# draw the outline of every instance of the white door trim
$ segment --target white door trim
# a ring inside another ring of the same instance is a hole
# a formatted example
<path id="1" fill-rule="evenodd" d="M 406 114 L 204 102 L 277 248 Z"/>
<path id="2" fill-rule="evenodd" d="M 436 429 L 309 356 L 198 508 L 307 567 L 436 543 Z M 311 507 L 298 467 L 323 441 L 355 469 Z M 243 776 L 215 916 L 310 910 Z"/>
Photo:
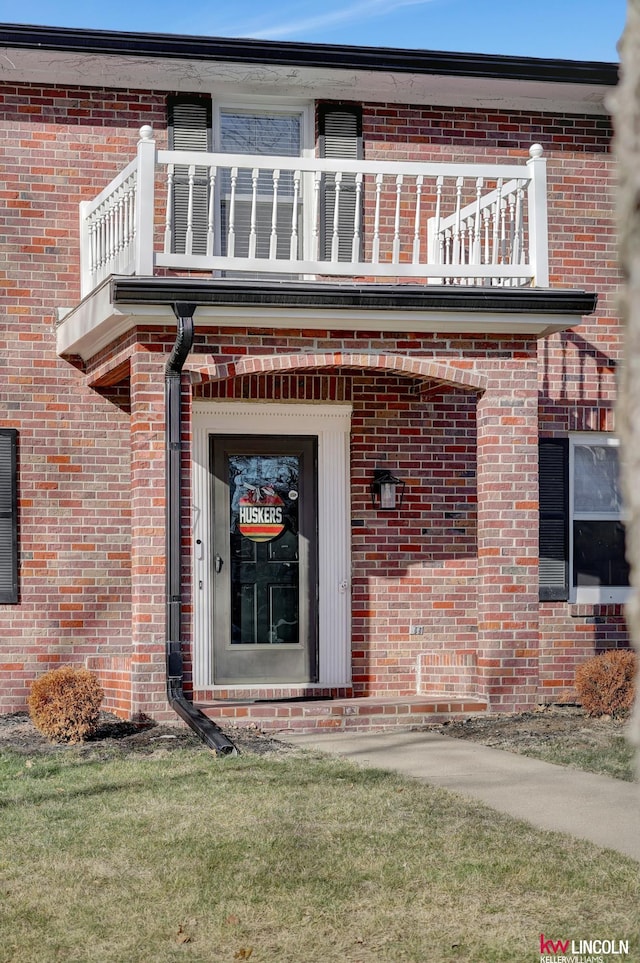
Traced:
<path id="1" fill-rule="evenodd" d="M 351 597 L 349 447 L 352 409 L 350 405 L 331 405 L 205 401 L 193 403 L 192 411 L 193 444 L 192 481 L 193 515 L 193 591 L 194 685 L 197 690 L 213 686 L 212 641 L 214 618 L 212 601 L 211 516 L 211 494 L 209 460 L 209 434 L 254 434 L 313 435 L 318 437 L 318 561 L 319 676 L 316 687 L 340 687 L 351 684 L 350 638 L 351 634 Z"/>

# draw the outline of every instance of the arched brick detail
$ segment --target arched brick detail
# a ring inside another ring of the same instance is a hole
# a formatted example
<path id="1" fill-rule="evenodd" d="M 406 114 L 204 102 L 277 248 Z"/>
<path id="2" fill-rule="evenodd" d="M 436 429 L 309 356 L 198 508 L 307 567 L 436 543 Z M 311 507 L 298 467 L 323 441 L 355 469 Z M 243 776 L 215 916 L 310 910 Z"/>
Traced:
<path id="1" fill-rule="evenodd" d="M 332 368 L 343 367 L 385 371 L 422 381 L 428 380 L 447 383 L 471 390 L 485 391 L 487 384 L 487 378 L 473 369 L 471 362 L 436 362 L 432 360 L 395 354 L 344 352 L 285 354 L 243 357 L 234 362 L 224 363 L 203 363 L 193 360 L 187 365 L 187 369 L 204 381 L 220 381 L 250 375 L 280 372 L 291 372 L 311 368 Z"/>

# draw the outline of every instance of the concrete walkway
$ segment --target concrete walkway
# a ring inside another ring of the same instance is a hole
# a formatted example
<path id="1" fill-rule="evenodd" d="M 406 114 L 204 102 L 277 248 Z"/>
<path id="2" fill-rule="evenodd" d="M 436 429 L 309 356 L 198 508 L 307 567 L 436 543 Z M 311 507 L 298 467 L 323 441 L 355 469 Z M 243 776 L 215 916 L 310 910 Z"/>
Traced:
<path id="1" fill-rule="evenodd" d="M 430 731 L 393 731 L 296 735 L 287 733 L 285 738 L 290 743 L 338 755 L 360 764 L 395 771 L 483 802 L 496 810 L 525 821 L 541 829 L 565 833 L 617 851 L 640 861 L 640 785 L 559 766 Z"/>

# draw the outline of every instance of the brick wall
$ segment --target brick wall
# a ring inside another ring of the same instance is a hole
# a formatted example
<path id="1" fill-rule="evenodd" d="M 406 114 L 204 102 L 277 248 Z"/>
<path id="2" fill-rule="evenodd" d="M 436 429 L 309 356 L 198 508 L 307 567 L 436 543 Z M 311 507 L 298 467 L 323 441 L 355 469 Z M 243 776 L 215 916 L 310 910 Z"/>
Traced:
<path id="1" fill-rule="evenodd" d="M 0 162 L 3 176 L 0 246 L 2 321 L 0 373 L 0 416 L 3 425 L 19 430 L 20 604 L 0 606 L 0 712 L 23 708 L 33 676 L 62 663 L 82 664 L 89 657 L 129 655 L 131 634 L 130 569 L 129 419 L 125 394 L 106 397 L 85 387 L 83 373 L 55 356 L 55 321 L 57 308 L 74 305 L 79 299 L 79 200 L 92 198 L 134 153 L 139 125 L 150 120 L 162 126 L 163 98 L 137 92 L 0 86 Z"/>
<path id="2" fill-rule="evenodd" d="M 150 123 L 164 146 L 165 95 L 155 92 L 6 85 L 0 87 L 0 160 L 3 170 L 0 252 L 3 323 L 0 383 L 2 425 L 19 429 L 21 604 L 0 607 L 0 712 L 23 707 L 31 678 L 53 665 L 90 659 L 106 673 L 119 671 L 120 659 L 131 659 L 131 703 L 153 713 L 163 705 L 162 607 L 163 569 L 161 541 L 163 491 L 150 491 L 162 477 L 162 456 L 158 451 L 162 357 L 146 350 L 136 355 L 132 406 L 129 381 L 97 391 L 88 387 L 81 365 L 55 357 L 54 324 L 57 310 L 79 300 L 78 202 L 95 196 L 134 154 L 140 125 Z M 248 378 L 201 389 L 208 396 L 350 401 L 354 404 L 353 490 L 354 614 L 354 675 L 358 691 L 415 692 L 419 659 L 424 652 L 454 642 L 465 650 L 478 641 L 476 469 L 476 395 L 460 388 L 426 385 L 392 374 L 334 370 Z M 606 119 L 516 112 L 448 110 L 375 104 L 364 107 L 365 155 L 370 158 L 472 161 L 526 156 L 531 143 L 541 142 L 548 160 L 552 285 L 599 291 L 597 314 L 574 331 L 542 341 L 539 352 L 540 425 L 547 435 L 578 428 L 611 429 L 621 338 L 615 315 L 616 268 Z M 199 344 L 225 361 L 251 354 L 338 346 L 463 361 L 488 374 L 495 390 L 508 396 L 532 357 L 532 346 L 490 339 L 396 335 L 222 330 Z M 547 605 L 540 608 L 542 693 L 562 698 L 575 662 L 602 644 L 620 644 L 624 631 L 620 616 Z M 508 654 L 507 574 L 524 588 L 533 574 L 530 535 L 506 534 L 517 572 L 495 574 L 502 586 L 483 612 L 484 683 L 495 693 L 519 677 L 530 690 L 537 660 L 530 622 L 513 630 L 523 634 L 518 656 Z M 370 512 L 367 489 L 372 452 L 408 481 L 405 507 L 395 518 Z M 141 330 L 101 354 L 100 362 L 139 343 L 168 350 L 174 334 Z M 522 498 L 518 524 L 532 526 L 535 512 L 530 499 Z M 491 636 L 489 612 L 498 613 L 500 638 Z M 145 452 L 156 451 L 152 472 L 145 476 Z M 131 531 L 131 483 L 137 516 Z"/>
<path id="3" fill-rule="evenodd" d="M 353 689 L 356 694 L 416 694 L 424 651 L 478 644 L 477 393 L 460 387 L 402 377 L 392 372 L 358 370 L 338 367 L 325 371 L 285 371 L 197 385 L 194 395 L 199 399 L 232 398 L 262 400 L 287 398 L 292 401 L 350 401 L 353 407 L 351 453 L 352 501 Z M 489 546 L 483 566 L 488 573 L 482 590 L 487 616 L 480 629 L 486 649 L 480 682 L 496 703 L 512 704 L 514 683 L 531 702 L 532 690 L 524 685 L 537 667 L 530 634 L 538 628 L 517 613 L 522 604 L 521 592 L 537 592 L 537 541 L 531 519 L 537 508 L 536 437 L 536 343 L 485 338 L 388 335 L 382 343 L 377 336 L 351 332 L 240 329 L 199 333 L 190 364 L 198 368 L 198 352 L 216 364 L 253 356 L 345 353 L 356 345 L 365 353 L 383 347 L 390 353 L 403 353 L 409 344 L 414 357 L 450 362 L 453 379 L 456 365 L 469 366 L 488 379 L 484 459 L 491 472 L 484 477 L 483 521 L 491 539 L 497 538 L 498 490 L 509 505 L 512 522 L 503 524 L 499 552 Z M 374 467 L 387 467 L 408 483 L 401 510 L 381 513 L 371 508 L 369 487 Z M 499 430 L 508 436 L 498 454 L 494 449 Z M 524 486 L 522 499 L 513 498 L 518 486 Z M 185 524 L 185 555 L 190 548 Z"/>

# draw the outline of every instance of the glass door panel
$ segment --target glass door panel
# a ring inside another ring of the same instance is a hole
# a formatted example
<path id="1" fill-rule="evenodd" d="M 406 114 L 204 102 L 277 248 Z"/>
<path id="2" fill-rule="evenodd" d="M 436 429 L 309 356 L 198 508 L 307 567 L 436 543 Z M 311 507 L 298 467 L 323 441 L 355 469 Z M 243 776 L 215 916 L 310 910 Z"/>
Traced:
<path id="1" fill-rule="evenodd" d="M 212 439 L 211 459 L 214 490 L 214 682 L 288 682 L 313 681 L 316 676 L 316 443 L 313 437 L 218 436 Z"/>

